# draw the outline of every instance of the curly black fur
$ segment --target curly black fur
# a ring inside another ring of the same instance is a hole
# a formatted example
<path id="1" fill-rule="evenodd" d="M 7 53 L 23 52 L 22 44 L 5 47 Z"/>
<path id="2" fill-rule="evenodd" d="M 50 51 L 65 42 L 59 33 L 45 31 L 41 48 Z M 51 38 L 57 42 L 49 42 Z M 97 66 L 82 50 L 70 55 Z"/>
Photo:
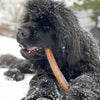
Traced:
<path id="1" fill-rule="evenodd" d="M 42 92 L 48 99 L 45 100 L 55 100 L 52 93 L 50 99 L 48 96 L 48 91 L 44 89 L 39 85 L 44 80 L 52 81 L 51 82 L 51 84 L 55 84 L 56 80 L 54 80 L 50 77 L 52 73 L 48 62 L 45 54 L 43 50 L 46 48 L 50 48 L 52 51 L 61 70 L 65 77 L 69 82 L 70 86 L 69 90 L 65 93 L 61 92 L 56 93 L 55 91 L 57 88 L 52 85 L 54 89 L 54 95 L 61 95 L 61 97 L 59 97 L 59 100 L 99 100 L 100 98 L 100 67 L 98 48 L 94 39 L 92 35 L 81 28 L 79 24 L 77 19 L 71 10 L 65 7 L 64 3 L 52 1 L 53 0 L 29 0 L 26 5 L 25 4 L 26 9 L 22 18 L 21 26 L 18 33 L 17 37 L 17 41 L 26 48 L 21 50 L 21 54 L 29 61 L 25 70 L 25 65 L 23 62 L 23 67 L 18 67 L 18 70 L 20 70 L 20 72 L 37 72 L 36 78 L 33 78 L 32 81 L 36 81 L 36 83 L 36 85 L 35 84 L 31 82 L 30 91 L 25 99 L 26 100 L 35 100 L 34 97 L 35 92 L 39 93 L 38 94 L 37 93 L 38 97 L 44 100 L 41 96 Z M 29 50 L 33 47 L 37 47 L 42 48 L 42 53 L 40 52 L 32 52 L 30 55 Z M 39 81 L 38 73 L 41 73 L 42 77 L 42 81 L 41 80 L 38 84 L 37 81 Z M 34 85 L 39 87 L 38 91 L 33 89 Z M 50 88 L 46 88 L 52 91 L 53 91 L 50 86 Z M 58 88 L 58 91 L 61 91 L 61 88 Z M 54 86 L 59 86 L 58 83 Z"/>

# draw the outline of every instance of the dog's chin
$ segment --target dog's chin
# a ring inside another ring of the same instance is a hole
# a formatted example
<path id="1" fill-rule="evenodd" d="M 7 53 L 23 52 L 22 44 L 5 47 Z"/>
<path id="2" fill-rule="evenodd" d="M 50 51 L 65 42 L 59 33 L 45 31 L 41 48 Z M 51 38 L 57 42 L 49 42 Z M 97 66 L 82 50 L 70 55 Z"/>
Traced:
<path id="1" fill-rule="evenodd" d="M 21 45 L 20 48 L 21 46 L 21 52 L 22 56 L 26 58 L 26 59 L 33 60 L 38 60 L 45 59 L 46 58 L 45 51 L 45 50 L 39 47 L 26 47 Z"/>

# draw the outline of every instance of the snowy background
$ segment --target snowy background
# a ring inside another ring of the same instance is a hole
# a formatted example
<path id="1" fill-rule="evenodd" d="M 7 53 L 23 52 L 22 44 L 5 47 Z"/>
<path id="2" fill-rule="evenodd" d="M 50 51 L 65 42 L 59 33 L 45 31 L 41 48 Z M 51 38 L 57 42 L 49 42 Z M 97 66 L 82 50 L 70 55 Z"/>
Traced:
<path id="1" fill-rule="evenodd" d="M 17 82 L 12 80 L 8 80 L 7 77 L 6 77 L 2 74 L 9 69 L 4 68 L 6 69 L 0 68 L 0 100 L 19 100 L 25 96 L 28 90 L 29 86 L 29 82 L 34 75 L 30 75 L 30 74 L 25 75 L 25 79 L 23 81 Z M 19 50 L 20 50 L 19 46 L 16 40 L 14 39 L 2 36 L 0 36 L 0 55 L 2 54 L 6 54 L 8 53 L 16 56 L 17 57 L 21 58 L 23 59 L 21 55 L 20 54 Z"/>

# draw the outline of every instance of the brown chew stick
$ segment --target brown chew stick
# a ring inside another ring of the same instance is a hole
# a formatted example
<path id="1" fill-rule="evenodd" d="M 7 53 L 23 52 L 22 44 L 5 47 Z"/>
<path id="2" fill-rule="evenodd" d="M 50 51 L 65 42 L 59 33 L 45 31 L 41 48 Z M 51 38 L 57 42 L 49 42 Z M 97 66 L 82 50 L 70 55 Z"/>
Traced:
<path id="1" fill-rule="evenodd" d="M 49 49 L 45 49 L 45 52 L 47 56 L 49 62 L 52 70 L 54 74 L 60 85 L 64 91 L 65 93 L 68 89 L 68 85 L 69 87 L 68 83 L 60 70 L 53 55 L 51 50 Z"/>

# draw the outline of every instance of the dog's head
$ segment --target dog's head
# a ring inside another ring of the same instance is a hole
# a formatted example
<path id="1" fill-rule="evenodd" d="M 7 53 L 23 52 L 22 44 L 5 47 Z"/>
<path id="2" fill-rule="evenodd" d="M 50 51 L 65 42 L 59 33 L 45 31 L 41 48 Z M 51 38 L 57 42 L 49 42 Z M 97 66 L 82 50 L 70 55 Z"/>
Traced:
<path id="1" fill-rule="evenodd" d="M 26 5 L 26 10 L 24 13 L 22 20 L 21 26 L 18 31 L 17 37 L 17 41 L 21 44 L 22 49 L 21 50 L 22 55 L 26 58 L 29 59 L 38 60 L 47 58 L 45 56 L 44 48 L 50 48 L 53 52 L 55 57 L 58 55 L 63 56 L 63 58 L 65 58 L 64 56 L 66 56 L 66 60 L 67 59 L 72 61 L 72 58 L 74 63 L 80 55 L 78 54 L 80 50 L 78 41 L 79 43 L 78 37 L 76 33 L 78 33 L 78 28 L 75 27 L 78 27 L 78 22 L 76 18 L 70 10 L 66 8 L 64 4 L 50 0 L 29 0 Z M 69 55 L 67 56 L 65 55 Z"/>
<path id="2" fill-rule="evenodd" d="M 41 1 L 37 0 L 32 0 L 27 3 L 26 8 L 25 14 L 22 19 L 21 27 L 18 29 L 17 40 L 19 42 L 22 49 L 21 50 L 22 55 L 26 58 L 28 59 L 32 59 L 36 60 L 43 59 L 45 58 L 45 54 L 44 49 L 46 48 L 55 49 L 57 44 L 57 40 L 56 33 L 58 32 L 56 32 L 53 20 L 53 16 L 54 17 L 52 13 L 53 13 L 54 5 L 50 4 L 50 3 L 53 3 L 48 0 Z M 49 11 L 53 10 L 52 11 L 52 12 Z"/>

